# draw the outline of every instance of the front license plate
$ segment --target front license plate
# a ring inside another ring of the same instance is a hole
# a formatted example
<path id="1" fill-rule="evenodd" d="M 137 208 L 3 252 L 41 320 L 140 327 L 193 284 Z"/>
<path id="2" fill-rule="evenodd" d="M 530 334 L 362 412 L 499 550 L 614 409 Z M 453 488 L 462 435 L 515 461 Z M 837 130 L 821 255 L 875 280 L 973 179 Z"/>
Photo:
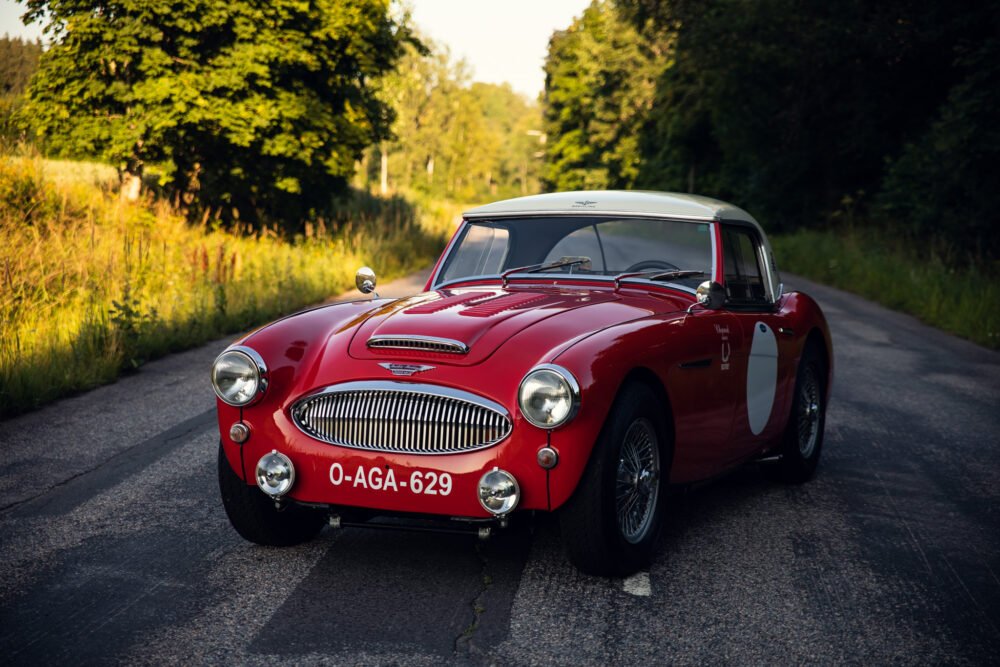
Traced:
<path id="1" fill-rule="evenodd" d="M 361 488 L 390 493 L 408 492 L 417 495 L 437 495 L 446 496 L 450 494 L 453 487 L 453 480 L 449 473 L 430 470 L 413 470 L 398 476 L 392 468 L 357 466 L 346 469 L 338 462 L 331 465 L 329 472 L 330 483 L 336 486 L 349 486 L 356 489 Z"/>

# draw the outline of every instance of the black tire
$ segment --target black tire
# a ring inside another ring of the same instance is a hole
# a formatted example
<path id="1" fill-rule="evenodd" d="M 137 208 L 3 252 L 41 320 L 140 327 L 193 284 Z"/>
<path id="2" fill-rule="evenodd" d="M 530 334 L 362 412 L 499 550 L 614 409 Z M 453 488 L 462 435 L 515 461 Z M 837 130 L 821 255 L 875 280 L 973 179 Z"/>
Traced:
<path id="1" fill-rule="evenodd" d="M 307 541 L 315 537 L 324 525 L 326 518 L 322 512 L 296 505 L 291 505 L 279 511 L 272 500 L 256 487 L 246 484 L 231 467 L 220 443 L 218 459 L 218 471 L 220 491 L 224 508 L 232 526 L 244 539 L 258 544 L 270 546 L 290 546 Z"/>
<path id="2" fill-rule="evenodd" d="M 611 410 L 575 492 L 560 511 L 560 526 L 564 545 L 569 561 L 585 574 L 604 576 L 625 576 L 649 566 L 662 526 L 668 475 L 672 452 L 672 432 L 664 416 L 665 409 L 651 389 L 641 384 L 630 384 L 620 392 Z M 639 470 L 652 471 L 652 466 L 630 465 L 646 459 L 644 454 L 627 463 L 623 457 L 623 451 L 633 451 L 637 448 L 656 452 L 656 476 L 630 473 Z M 624 504 L 635 499 L 635 514 L 623 511 L 623 519 L 619 518 L 619 495 L 625 497 Z M 631 521 L 641 514 L 642 520 Z"/>
<path id="3" fill-rule="evenodd" d="M 806 348 L 799 363 L 790 414 L 780 450 L 780 460 L 772 468 L 773 474 L 778 480 L 789 483 L 802 483 L 812 479 L 821 456 L 825 426 L 826 400 L 826 365 L 822 355 L 815 345 L 809 344 Z"/>

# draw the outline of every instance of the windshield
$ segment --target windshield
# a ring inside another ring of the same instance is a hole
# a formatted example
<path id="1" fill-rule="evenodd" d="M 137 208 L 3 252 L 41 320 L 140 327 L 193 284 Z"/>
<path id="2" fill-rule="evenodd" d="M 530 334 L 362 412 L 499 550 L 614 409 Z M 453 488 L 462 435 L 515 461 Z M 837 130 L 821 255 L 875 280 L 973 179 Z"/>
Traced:
<path id="1" fill-rule="evenodd" d="M 648 272 L 650 278 L 673 271 L 681 271 L 688 275 L 661 277 L 692 288 L 711 276 L 713 255 L 710 223 L 641 218 L 605 218 L 560 216 L 548 218 L 510 218 L 469 222 L 446 259 L 436 282 L 440 285 L 459 279 L 482 276 L 497 276 L 518 269 L 509 275 L 552 273 L 606 279 L 626 273 Z"/>

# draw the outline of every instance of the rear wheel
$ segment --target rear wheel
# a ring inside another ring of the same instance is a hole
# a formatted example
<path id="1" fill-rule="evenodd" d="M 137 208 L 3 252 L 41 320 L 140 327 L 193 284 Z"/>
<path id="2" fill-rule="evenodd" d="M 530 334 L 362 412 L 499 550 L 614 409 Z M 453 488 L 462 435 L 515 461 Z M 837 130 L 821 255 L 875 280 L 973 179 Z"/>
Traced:
<path id="1" fill-rule="evenodd" d="M 575 493 L 559 513 L 563 540 L 569 560 L 584 573 L 606 576 L 628 575 L 649 564 L 661 528 L 670 450 L 669 432 L 655 394 L 646 385 L 634 384 L 622 390 L 611 411 Z"/>
<path id="2" fill-rule="evenodd" d="M 232 526 L 244 539 L 258 544 L 272 546 L 289 546 L 310 540 L 318 534 L 327 519 L 322 512 L 295 505 L 291 505 L 279 511 L 275 506 L 275 502 L 256 487 L 246 484 L 231 467 L 220 443 L 218 458 L 218 476 L 223 505 Z"/>
<path id="3" fill-rule="evenodd" d="M 781 448 L 781 458 L 774 470 L 780 480 L 792 483 L 801 483 L 811 479 L 816 469 L 821 455 L 825 425 L 826 399 L 826 366 L 820 353 L 814 345 L 808 345 L 799 363 L 791 409 Z"/>

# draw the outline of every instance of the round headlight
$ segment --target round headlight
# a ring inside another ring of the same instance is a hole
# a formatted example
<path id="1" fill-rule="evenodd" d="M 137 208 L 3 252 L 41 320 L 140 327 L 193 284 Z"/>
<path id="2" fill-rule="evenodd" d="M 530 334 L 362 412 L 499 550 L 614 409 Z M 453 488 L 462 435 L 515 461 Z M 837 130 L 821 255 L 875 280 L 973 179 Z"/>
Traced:
<path id="1" fill-rule="evenodd" d="M 529 422 L 538 427 L 549 429 L 554 428 L 572 419 L 579 406 L 580 396 L 579 387 L 574 377 L 565 368 L 547 364 L 537 367 L 528 373 L 522 381 L 519 390 L 519 405 L 522 413 Z"/>
<path id="2" fill-rule="evenodd" d="M 212 373 L 212 383 L 216 394 L 225 403 L 237 407 L 246 406 L 266 390 L 266 371 L 262 360 L 257 353 L 250 349 L 241 347 L 228 350 L 219 356 L 213 364 Z"/>
<path id="3" fill-rule="evenodd" d="M 285 455 L 273 450 L 272 452 L 261 457 L 257 464 L 255 473 L 258 487 L 268 495 L 274 498 L 279 498 L 290 490 L 295 480 L 295 474 L 294 467 L 290 459 Z"/>
<path id="4" fill-rule="evenodd" d="M 509 473 L 497 467 L 481 476 L 478 487 L 478 495 L 481 505 L 489 512 L 496 515 L 504 515 L 512 511 L 519 501 L 520 491 L 516 479 Z"/>

